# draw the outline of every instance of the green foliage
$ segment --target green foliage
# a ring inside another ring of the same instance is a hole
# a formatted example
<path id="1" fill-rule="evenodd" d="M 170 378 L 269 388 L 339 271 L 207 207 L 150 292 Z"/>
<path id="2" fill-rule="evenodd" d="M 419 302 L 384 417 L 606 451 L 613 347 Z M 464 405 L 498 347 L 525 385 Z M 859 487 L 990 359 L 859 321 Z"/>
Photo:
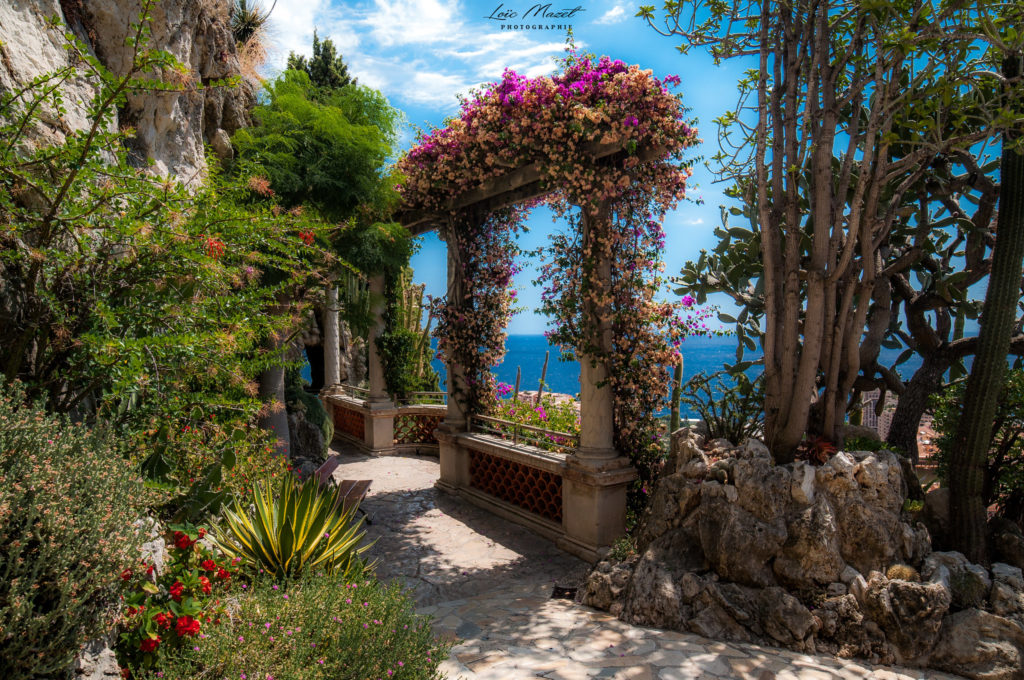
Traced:
<path id="1" fill-rule="evenodd" d="M 170 525 L 168 557 L 161 573 L 157 574 L 154 565 L 144 562 L 137 568 L 121 573 L 126 589 L 122 619 L 122 632 L 117 648 L 120 665 L 127 668 L 160 667 L 162 659 L 168 652 L 199 640 L 204 630 L 221 624 L 225 608 L 222 601 L 232 588 L 233 566 L 229 563 L 216 561 L 215 556 L 200 540 L 205 534 L 205 529 L 189 525 Z"/>
<path id="2" fill-rule="evenodd" d="M 237 500 L 232 509 L 225 509 L 223 521 L 216 534 L 215 543 L 228 558 L 241 558 L 243 567 L 259 567 L 281 578 L 295 575 L 307 570 L 323 570 L 340 573 L 345 579 L 359 570 L 358 556 L 370 546 L 359 546 L 366 533 L 359 531 L 363 520 L 353 521 L 356 510 L 355 505 L 345 512 L 340 487 L 321 490 L 314 476 L 302 483 L 290 474 L 280 480 L 275 497 L 272 481 L 254 482 L 251 496 Z M 247 510 L 251 502 L 254 511 Z"/>
<path id="3" fill-rule="evenodd" d="M 304 382 L 297 371 L 289 371 L 286 375 L 285 402 L 289 412 L 301 412 L 307 421 L 320 429 L 324 439 L 324 446 L 320 454 L 321 461 L 326 458 L 329 445 L 333 438 L 334 425 L 321 400 L 316 395 L 308 393 L 303 388 Z"/>
<path id="4" fill-rule="evenodd" d="M 425 328 L 421 328 L 424 307 L 423 302 L 424 285 L 411 284 L 412 269 L 403 266 L 396 274 L 389 274 L 386 289 L 387 306 L 385 312 L 385 329 L 376 341 L 384 369 L 384 377 L 388 392 L 400 401 L 412 392 L 421 391 L 439 391 L 439 376 L 431 364 L 432 354 L 430 343 L 430 320 Z"/>
<path id="5" fill-rule="evenodd" d="M 451 643 L 434 640 L 428 618 L 415 615 L 409 596 L 396 584 L 386 586 L 355 573 L 351 579 L 340 575 L 310 573 L 284 586 L 269 580 L 256 580 L 243 595 L 228 602 L 228 617 L 218 626 L 203 628 L 207 637 L 168 653 L 159 668 L 136 675 L 140 678 L 286 678 L 290 680 L 331 680 L 343 678 L 393 678 L 397 680 L 430 680 L 441 677 L 437 665 L 447 657 Z"/>
<path id="6" fill-rule="evenodd" d="M 178 419 L 174 428 L 167 422 L 153 428 L 132 433 L 129 437 L 133 445 L 130 461 L 142 470 L 148 486 L 162 490 L 166 496 L 155 506 L 162 517 L 176 521 L 199 521 L 218 512 L 223 505 L 247 494 L 254 480 L 286 474 L 288 470 L 287 459 L 273 454 L 268 435 L 261 430 L 229 420 L 225 424 L 203 416 L 204 410 L 196 406 L 189 416 Z"/>
<path id="7" fill-rule="evenodd" d="M 25 88 L 0 94 L 0 244 L 0 364 L 7 380 L 21 378 L 31 395 L 45 398 L 48 407 L 145 429 L 152 418 L 174 423 L 201 404 L 221 418 L 246 423 L 260 407 L 252 380 L 266 367 L 280 361 L 279 354 L 258 351 L 264 340 L 290 323 L 291 310 L 269 313 L 281 292 L 306 284 L 321 252 L 298 236 L 322 227 L 299 213 L 281 213 L 252 178 L 229 180 L 212 168 L 208 183 L 191 190 L 173 180 L 153 176 L 128 161 L 129 130 L 116 131 L 115 114 L 129 93 L 180 88 L 157 77 L 184 73 L 185 67 L 165 53 L 144 48 L 148 17 L 144 12 L 132 41 L 137 47 L 133 71 L 122 77 L 110 73 L 71 35 L 67 46 L 80 66 L 37 78 Z M 65 111 L 56 84 L 77 77 L 97 88 L 89 109 L 89 128 L 68 133 L 62 145 L 39 145 L 35 133 L 49 113 Z"/>
<path id="8" fill-rule="evenodd" d="M 142 537 L 131 525 L 141 510 L 141 484 L 121 455 L 120 448 L 106 433 L 70 423 L 67 418 L 46 414 L 40 405 L 25 406 L 23 388 L 16 382 L 11 388 L 0 385 L 0 677 L 18 679 L 65 673 L 81 644 L 108 632 L 113 623 L 122 572 L 137 560 Z"/>
<path id="9" fill-rule="evenodd" d="M 1007 371 L 1005 383 L 999 391 L 995 416 L 992 425 L 983 485 L 982 501 L 985 507 L 997 504 L 1002 515 L 1016 522 L 1024 521 L 1024 370 L 1018 368 Z M 939 435 L 935 443 L 939 447 L 936 455 L 939 475 L 945 485 L 949 483 L 950 466 L 957 428 L 963 409 L 964 383 L 959 383 L 933 396 L 934 426 Z"/>
<path id="10" fill-rule="evenodd" d="M 303 56 L 290 51 L 287 62 L 287 69 L 305 72 L 309 77 L 313 86 L 327 93 L 347 86 L 356 84 L 356 79 L 350 77 L 347 67 L 343 60 L 342 55 L 337 54 L 332 40 L 328 38 L 321 42 L 315 29 L 312 47 L 312 56 L 308 60 Z"/>
<path id="11" fill-rule="evenodd" d="M 762 436 L 763 416 L 761 386 L 761 377 L 752 380 L 744 373 L 729 375 L 729 383 L 724 379 L 725 371 L 720 371 L 707 376 L 702 373 L 696 375 L 687 382 L 683 391 L 682 402 L 697 412 L 708 428 L 709 439 L 724 438 L 737 445 L 749 438 Z"/>
<path id="12" fill-rule="evenodd" d="M 288 206 L 313 206 L 330 220 L 347 220 L 361 211 L 361 222 L 373 222 L 366 216 L 383 214 L 394 203 L 396 195 L 386 167 L 400 116 L 380 94 L 368 88 L 351 86 L 320 101 L 308 74 L 303 71 L 288 70 L 266 86 L 264 101 L 252 111 L 256 126 L 238 130 L 231 139 L 239 154 L 233 170 L 238 176 L 262 176 L 269 180 L 270 189 Z"/>

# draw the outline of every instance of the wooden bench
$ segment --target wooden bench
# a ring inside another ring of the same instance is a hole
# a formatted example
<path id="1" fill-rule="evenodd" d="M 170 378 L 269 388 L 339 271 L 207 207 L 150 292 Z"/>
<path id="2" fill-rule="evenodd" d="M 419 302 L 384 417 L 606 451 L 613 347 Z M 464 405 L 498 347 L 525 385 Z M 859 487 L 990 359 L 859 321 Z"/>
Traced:
<path id="1" fill-rule="evenodd" d="M 361 502 L 365 499 L 373 480 L 343 480 L 337 483 L 342 501 L 343 512 L 349 511 L 352 507 L 356 508 L 357 512 L 362 513 L 368 525 L 373 523 L 361 506 Z M 325 462 L 314 474 L 321 488 L 326 488 L 332 485 L 334 472 L 340 464 L 339 456 L 331 455 Z"/>

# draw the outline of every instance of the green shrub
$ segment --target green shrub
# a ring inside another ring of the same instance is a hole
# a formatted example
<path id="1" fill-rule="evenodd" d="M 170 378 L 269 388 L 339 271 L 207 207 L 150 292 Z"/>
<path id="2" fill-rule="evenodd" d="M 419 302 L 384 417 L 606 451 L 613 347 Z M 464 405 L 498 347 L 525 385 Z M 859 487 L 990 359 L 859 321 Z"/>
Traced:
<path id="1" fill-rule="evenodd" d="M 358 546 L 366 532 L 358 532 L 363 520 L 353 522 L 356 506 L 343 510 L 341 488 L 321 490 L 315 476 L 301 483 L 294 475 L 285 475 L 278 486 L 276 496 L 270 480 L 254 483 L 251 496 L 235 501 L 233 509 L 225 509 L 223 521 L 216 534 L 215 542 L 224 554 L 231 559 L 241 558 L 242 565 L 264 569 L 280 578 L 297 575 L 310 568 L 348 575 L 359 569 L 358 556 L 371 546 Z M 252 503 L 253 513 L 246 509 Z"/>
<path id="2" fill-rule="evenodd" d="M 121 624 L 123 629 L 117 649 L 119 659 L 124 667 L 152 667 L 160 665 L 160 658 L 172 649 L 189 644 L 211 626 L 219 625 L 225 612 L 222 601 L 234 585 L 234 565 L 229 561 L 219 559 L 201 540 L 205 535 L 205 528 L 189 525 L 171 525 L 168 544 L 169 552 L 163 571 L 158 575 L 152 564 L 143 563 L 137 568 L 122 574 L 126 590 Z"/>
<path id="3" fill-rule="evenodd" d="M 160 667 L 134 677 L 153 678 L 161 671 L 163 678 L 273 678 L 293 680 L 380 678 L 394 680 L 438 679 L 437 664 L 447 657 L 449 644 L 433 640 L 428 618 L 414 615 L 412 603 L 398 585 L 384 586 L 374 580 L 347 580 L 340 575 L 309 574 L 285 586 L 270 580 L 258 580 L 250 585 L 245 594 L 228 602 L 228 619 L 220 625 L 203 628 L 206 636 L 168 652 Z"/>
<path id="4" fill-rule="evenodd" d="M 691 378 L 683 388 L 682 402 L 696 411 L 707 426 L 709 440 L 724 438 L 737 445 L 748 438 L 762 436 L 763 420 L 763 396 L 761 388 L 761 376 L 752 381 L 745 373 L 732 374 L 719 371 L 708 376 L 700 373 Z"/>
<path id="5" fill-rule="evenodd" d="M 36 406 L 24 406 L 22 388 L 16 384 L 13 388 L 0 386 L 0 678 L 13 679 L 57 674 L 67 668 L 82 643 L 106 633 L 113 622 L 123 572 L 139 560 L 141 536 L 131 525 L 139 515 L 141 483 L 112 440 L 103 434 L 69 422 L 66 418 L 49 415 Z"/>

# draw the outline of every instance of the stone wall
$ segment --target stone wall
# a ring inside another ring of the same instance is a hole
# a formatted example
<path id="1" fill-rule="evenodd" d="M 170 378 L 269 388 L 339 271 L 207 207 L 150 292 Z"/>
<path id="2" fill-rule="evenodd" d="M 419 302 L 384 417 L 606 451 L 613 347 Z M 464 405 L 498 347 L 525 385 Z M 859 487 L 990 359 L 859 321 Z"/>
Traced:
<path id="1" fill-rule="evenodd" d="M 623 562 L 601 562 L 590 575 L 581 595 L 583 603 L 607 610 L 627 622 L 690 632 L 712 638 L 789 647 L 801 651 L 865 658 L 875 663 L 929 666 L 975 678 L 1019 678 L 1024 657 L 1024 582 L 1019 568 L 996 563 L 991 572 L 956 553 L 932 553 L 928 530 L 903 510 L 906 493 L 899 458 L 890 452 L 839 452 L 819 467 L 802 461 L 778 467 L 764 444 L 750 439 L 740 448 L 718 439 L 706 448 L 699 436 L 685 431 L 668 474 L 659 480 L 637 535 L 638 554 Z"/>

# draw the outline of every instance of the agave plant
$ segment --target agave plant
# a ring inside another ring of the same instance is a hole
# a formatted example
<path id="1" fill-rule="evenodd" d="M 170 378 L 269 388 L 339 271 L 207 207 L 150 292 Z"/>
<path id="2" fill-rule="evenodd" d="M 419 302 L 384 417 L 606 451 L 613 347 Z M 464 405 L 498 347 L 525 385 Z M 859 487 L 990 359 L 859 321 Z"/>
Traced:
<path id="1" fill-rule="evenodd" d="M 360 530 L 363 520 L 354 521 L 356 506 L 344 509 L 344 497 L 338 488 L 321 490 L 316 479 L 312 477 L 303 483 L 291 475 L 285 475 L 274 495 L 271 480 L 254 482 L 252 490 L 252 510 L 246 510 L 237 498 L 232 508 L 225 508 L 223 521 L 215 533 L 214 540 L 224 555 L 255 564 L 280 577 L 292 576 L 310 568 L 317 568 L 332 573 L 339 571 L 346 577 L 360 569 L 358 556 L 373 544 L 359 546 L 366 533 Z"/>

